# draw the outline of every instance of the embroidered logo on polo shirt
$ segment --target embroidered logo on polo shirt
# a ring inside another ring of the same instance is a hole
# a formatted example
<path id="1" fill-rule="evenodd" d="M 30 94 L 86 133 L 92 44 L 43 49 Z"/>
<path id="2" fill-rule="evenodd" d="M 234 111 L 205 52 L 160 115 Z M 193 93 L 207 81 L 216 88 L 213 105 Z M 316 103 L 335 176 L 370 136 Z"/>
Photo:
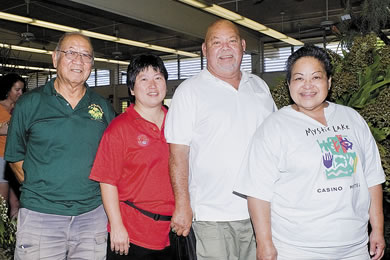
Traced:
<path id="1" fill-rule="evenodd" d="M 137 141 L 140 146 L 144 146 L 143 147 L 148 145 L 149 143 L 149 139 L 146 135 L 142 134 L 137 137 Z"/>
<path id="2" fill-rule="evenodd" d="M 103 116 L 103 111 L 101 107 L 99 105 L 95 104 L 92 104 L 88 106 L 89 110 L 88 112 L 90 115 L 92 119 L 97 120 L 101 120 Z"/>

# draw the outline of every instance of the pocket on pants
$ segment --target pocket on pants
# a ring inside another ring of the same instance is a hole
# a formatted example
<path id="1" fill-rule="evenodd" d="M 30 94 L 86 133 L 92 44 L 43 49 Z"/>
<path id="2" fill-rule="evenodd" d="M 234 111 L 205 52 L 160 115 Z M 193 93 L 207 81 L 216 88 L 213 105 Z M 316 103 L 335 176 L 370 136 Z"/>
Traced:
<path id="1" fill-rule="evenodd" d="M 17 238 L 15 250 L 15 260 L 24 259 L 34 260 L 35 259 L 39 259 L 39 240 L 36 236 L 26 233 L 18 233 L 16 237 Z"/>
<path id="2" fill-rule="evenodd" d="M 194 231 L 196 235 L 196 248 L 198 259 L 226 259 L 226 246 L 224 236 L 220 230 L 217 223 L 209 222 L 194 222 L 193 227 Z"/>
<path id="3" fill-rule="evenodd" d="M 107 241 L 107 232 L 101 232 L 95 234 L 95 251 L 94 249 L 95 255 L 95 260 L 102 260 L 106 259 Z"/>

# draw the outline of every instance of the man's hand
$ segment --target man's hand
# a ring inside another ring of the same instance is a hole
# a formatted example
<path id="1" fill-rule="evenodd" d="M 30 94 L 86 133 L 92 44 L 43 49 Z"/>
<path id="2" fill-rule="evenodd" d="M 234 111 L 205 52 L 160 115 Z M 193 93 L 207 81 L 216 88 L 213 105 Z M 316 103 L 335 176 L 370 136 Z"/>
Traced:
<path id="1" fill-rule="evenodd" d="M 186 145 L 174 144 L 170 144 L 170 158 L 169 162 L 170 170 L 170 174 L 172 186 L 175 198 L 175 210 L 172 217 L 171 224 L 172 231 L 178 235 L 188 236 L 192 222 L 193 213 L 190 204 L 190 197 L 188 187 L 189 165 L 189 152 L 190 148 Z"/>
<path id="2" fill-rule="evenodd" d="M 193 215 L 190 205 L 185 205 L 178 207 L 174 211 L 171 222 L 171 227 L 172 231 L 176 233 L 177 235 L 182 236 L 180 235 L 186 236 L 189 234 L 192 223 L 192 219 Z"/>
<path id="3" fill-rule="evenodd" d="M 257 246 L 256 250 L 256 254 L 257 260 L 277 260 L 277 251 L 272 242 L 271 240 L 271 242 L 263 243 L 259 243 Z"/>

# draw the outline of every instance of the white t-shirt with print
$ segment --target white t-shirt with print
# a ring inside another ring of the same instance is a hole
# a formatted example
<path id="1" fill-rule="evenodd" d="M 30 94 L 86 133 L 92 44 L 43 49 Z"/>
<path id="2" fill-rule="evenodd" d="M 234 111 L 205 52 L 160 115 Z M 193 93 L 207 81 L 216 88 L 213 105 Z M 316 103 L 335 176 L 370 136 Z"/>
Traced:
<path id="1" fill-rule="evenodd" d="M 325 110 L 325 115 L 328 125 L 326 126 L 300 112 L 295 111 L 291 106 L 285 107 L 270 116 L 256 132 L 243 167 L 236 184 L 234 190 L 242 194 L 271 202 L 271 208 L 272 236 L 280 242 L 298 247 L 315 248 L 338 247 L 342 250 L 343 246 L 348 247 L 352 245 L 366 243 L 368 239 L 367 226 L 369 215 L 370 197 L 368 188 L 384 182 L 385 178 L 378 151 L 375 141 L 364 119 L 354 110 L 348 107 L 330 103 Z"/>

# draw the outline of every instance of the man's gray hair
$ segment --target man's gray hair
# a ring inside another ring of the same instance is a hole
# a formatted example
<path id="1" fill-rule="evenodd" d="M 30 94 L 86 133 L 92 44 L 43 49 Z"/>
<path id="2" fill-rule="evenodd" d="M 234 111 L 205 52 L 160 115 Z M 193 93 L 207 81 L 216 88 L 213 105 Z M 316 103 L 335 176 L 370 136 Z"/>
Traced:
<path id="1" fill-rule="evenodd" d="M 94 56 L 94 52 L 92 44 L 90 38 L 84 35 L 79 32 L 66 32 L 68 33 L 64 33 L 60 38 L 55 49 L 55 51 L 60 51 L 62 46 L 63 41 L 68 37 L 73 35 L 77 35 L 82 37 L 88 41 L 91 47 L 92 52 L 91 54 L 93 58 Z"/>

